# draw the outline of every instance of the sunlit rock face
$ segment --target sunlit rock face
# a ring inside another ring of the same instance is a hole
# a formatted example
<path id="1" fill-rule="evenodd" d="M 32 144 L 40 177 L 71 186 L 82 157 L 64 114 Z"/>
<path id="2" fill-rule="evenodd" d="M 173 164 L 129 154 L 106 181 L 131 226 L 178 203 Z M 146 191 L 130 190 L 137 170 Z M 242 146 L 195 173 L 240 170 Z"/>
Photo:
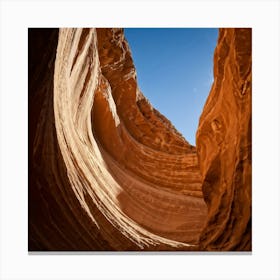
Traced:
<path id="1" fill-rule="evenodd" d="M 30 29 L 29 35 L 29 250 L 198 250 L 200 234 L 206 223 L 207 209 L 201 189 L 202 181 L 196 149 L 188 143 L 164 116 L 154 109 L 138 88 L 135 69 L 130 50 L 122 29 Z"/>
<path id="2" fill-rule="evenodd" d="M 214 83 L 201 115 L 196 140 L 200 168 L 202 175 L 202 184 L 203 194 L 208 207 L 207 224 L 200 237 L 200 250 L 251 250 L 251 143 L 251 118 L 252 114 L 251 101 L 252 96 L 251 47 L 251 29 L 237 29 L 220 29 L 218 41 L 214 56 Z"/>

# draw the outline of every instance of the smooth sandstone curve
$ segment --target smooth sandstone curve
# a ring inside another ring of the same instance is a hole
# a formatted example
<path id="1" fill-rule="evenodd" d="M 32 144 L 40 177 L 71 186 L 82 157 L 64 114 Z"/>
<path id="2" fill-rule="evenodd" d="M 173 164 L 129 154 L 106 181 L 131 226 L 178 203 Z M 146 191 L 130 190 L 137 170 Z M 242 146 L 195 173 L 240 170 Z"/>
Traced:
<path id="1" fill-rule="evenodd" d="M 56 33 L 58 46 L 48 46 L 51 60 L 41 61 L 40 68 L 44 67 L 43 63 L 52 69 L 35 82 L 34 89 L 30 86 L 30 108 L 38 110 L 38 120 L 34 122 L 35 139 L 32 146 L 31 181 L 29 189 L 30 194 L 29 249 L 34 250 L 42 249 L 53 250 L 196 250 L 200 232 L 205 222 L 206 214 L 206 206 L 202 198 L 201 179 L 195 147 L 191 146 L 176 130 L 168 120 L 152 107 L 137 87 L 136 74 L 128 44 L 121 29 L 61 29 Z M 43 213 L 32 214 L 35 207 Z M 48 85 L 42 93 L 42 81 Z M 37 118 L 31 111 L 29 118 Z M 42 200 L 40 204 L 36 201 L 38 197 Z"/>

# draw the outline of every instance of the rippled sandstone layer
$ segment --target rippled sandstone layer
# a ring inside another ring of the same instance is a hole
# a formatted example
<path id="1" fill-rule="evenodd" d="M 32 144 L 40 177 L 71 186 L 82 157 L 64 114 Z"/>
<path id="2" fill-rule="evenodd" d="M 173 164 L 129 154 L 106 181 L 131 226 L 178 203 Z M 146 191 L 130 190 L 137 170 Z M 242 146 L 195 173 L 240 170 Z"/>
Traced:
<path id="1" fill-rule="evenodd" d="M 168 120 L 152 107 L 137 87 L 136 74 L 128 44 L 121 29 L 62 29 L 58 30 L 30 30 L 29 37 L 29 222 L 29 250 L 197 250 L 197 242 L 206 218 L 206 205 L 202 197 L 201 180 L 196 151 L 176 130 Z"/>
<path id="2" fill-rule="evenodd" d="M 232 131 L 225 144 L 213 143 L 206 136 L 213 121 L 208 111 L 212 103 L 212 95 L 230 95 L 231 87 L 223 85 L 227 79 L 228 84 L 242 82 L 239 75 L 235 79 L 225 78 L 231 67 L 222 72 L 220 53 L 224 53 L 224 48 L 219 47 L 224 35 L 230 43 L 236 31 L 221 30 L 215 57 L 215 82 L 201 118 L 197 138 L 199 161 L 195 147 L 191 146 L 176 130 L 168 120 L 152 107 L 137 86 L 136 73 L 128 44 L 121 29 L 29 29 L 29 250 L 206 250 L 233 249 L 221 242 L 215 247 L 211 245 L 212 238 L 224 222 L 223 216 L 238 218 L 229 211 L 222 198 L 229 197 L 226 201 L 240 204 L 238 210 L 250 207 L 243 192 L 250 196 L 248 165 L 239 163 L 239 159 L 245 157 L 244 152 L 251 140 L 237 129 Z M 221 175 L 220 171 L 226 156 L 222 151 L 233 146 L 242 149 L 240 158 L 229 158 L 240 167 L 234 169 L 230 168 Z M 242 128 L 251 112 L 246 105 L 252 101 L 246 97 L 236 105 L 236 117 L 233 123 Z M 233 174 L 237 170 L 240 181 L 248 180 L 237 188 L 232 183 L 221 189 L 224 173 Z M 240 66 L 243 62 L 242 51 L 237 51 L 237 42 L 231 58 L 238 74 L 248 71 Z M 221 181 L 215 182 L 209 187 L 213 166 Z M 236 224 L 233 222 L 229 229 L 225 226 L 225 234 L 235 233 Z M 245 88 L 242 83 L 242 96 L 250 96 L 248 81 Z M 224 121 L 227 112 L 219 113 L 220 107 L 214 110 Z M 232 197 L 229 190 L 240 195 Z M 232 187 L 244 191 L 238 194 Z M 240 220 L 248 213 L 243 210 Z M 206 229 L 207 208 L 204 199 L 208 207 L 208 220 Z M 216 165 L 217 156 L 221 162 Z M 234 249 L 241 249 L 246 247 L 238 246 Z M 236 134 L 236 142 L 231 142 Z M 216 145 L 224 145 L 221 150 Z M 211 215 L 217 218 L 216 223 Z"/>

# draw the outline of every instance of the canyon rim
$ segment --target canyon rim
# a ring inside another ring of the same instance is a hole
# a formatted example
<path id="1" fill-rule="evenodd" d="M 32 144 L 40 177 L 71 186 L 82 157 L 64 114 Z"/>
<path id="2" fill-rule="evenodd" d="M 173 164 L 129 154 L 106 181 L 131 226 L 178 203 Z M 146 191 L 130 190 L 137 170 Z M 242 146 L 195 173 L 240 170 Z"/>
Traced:
<path id="1" fill-rule="evenodd" d="M 251 224 L 252 198 L 252 54 L 251 28 L 220 28 L 217 44 L 213 57 L 214 81 L 200 118 L 196 136 L 196 146 L 192 146 L 185 140 L 168 119 L 153 107 L 138 87 L 135 69 L 129 45 L 121 28 L 81 28 L 39 29 L 33 28 L 28 31 L 28 245 L 29 251 L 252 251 L 252 228 Z"/>

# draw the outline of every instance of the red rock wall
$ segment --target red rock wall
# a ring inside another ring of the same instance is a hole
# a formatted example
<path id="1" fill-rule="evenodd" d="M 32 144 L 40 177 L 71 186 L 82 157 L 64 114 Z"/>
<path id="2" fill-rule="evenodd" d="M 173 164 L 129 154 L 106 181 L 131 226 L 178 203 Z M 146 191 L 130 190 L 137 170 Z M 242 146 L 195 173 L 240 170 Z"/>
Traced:
<path id="1" fill-rule="evenodd" d="M 29 199 L 28 203 L 29 229 L 29 250 L 249 250 L 251 246 L 251 40 L 250 29 L 221 29 L 214 59 L 215 81 L 201 116 L 197 136 L 197 150 L 187 142 L 165 117 L 153 108 L 138 88 L 135 69 L 130 50 L 122 29 L 29 29 L 29 109 Z"/>
<path id="2" fill-rule="evenodd" d="M 176 130 L 168 120 L 152 107 L 137 87 L 136 74 L 129 48 L 122 29 L 62 29 L 58 30 L 30 30 L 29 37 L 29 184 L 29 250 L 197 250 L 200 233 L 205 223 L 206 215 L 206 206 L 202 198 L 201 179 L 195 147 L 191 146 Z"/>
<path id="3" fill-rule="evenodd" d="M 252 95 L 252 76 L 251 65 L 252 61 L 251 50 L 251 29 L 247 28 L 226 29 L 220 29 L 218 41 L 214 56 L 214 82 L 200 118 L 199 126 L 196 136 L 197 148 L 203 183 L 202 184 L 203 194 L 208 207 L 207 224 L 200 238 L 200 245 L 202 250 L 251 250 L 251 216 L 252 194 L 251 186 L 252 144 L 251 129 L 252 109 L 251 105 Z"/>

